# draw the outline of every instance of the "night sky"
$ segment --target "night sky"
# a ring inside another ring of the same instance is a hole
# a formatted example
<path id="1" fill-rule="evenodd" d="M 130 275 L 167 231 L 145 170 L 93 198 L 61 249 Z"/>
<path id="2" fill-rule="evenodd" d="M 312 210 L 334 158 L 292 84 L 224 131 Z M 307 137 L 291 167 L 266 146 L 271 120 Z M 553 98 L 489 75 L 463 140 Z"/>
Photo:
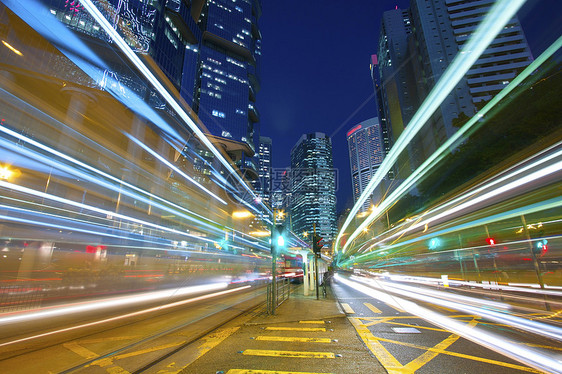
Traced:
<path id="1" fill-rule="evenodd" d="M 387 10 L 408 7 L 409 0 L 359 0 L 347 1 L 325 0 L 262 0 L 263 14 L 260 20 L 260 29 L 262 34 L 261 89 L 258 95 L 258 108 L 260 115 L 261 136 L 270 136 L 273 140 L 273 168 L 290 167 L 290 151 L 302 134 L 320 131 L 332 137 L 335 168 L 339 169 L 339 179 L 336 192 L 338 213 L 353 202 L 352 196 L 346 132 L 359 122 L 377 115 L 369 66 L 370 56 L 377 53 L 379 29 L 382 13 Z M 562 34 L 562 0 L 529 0 L 519 13 L 532 52 L 535 57 Z"/>

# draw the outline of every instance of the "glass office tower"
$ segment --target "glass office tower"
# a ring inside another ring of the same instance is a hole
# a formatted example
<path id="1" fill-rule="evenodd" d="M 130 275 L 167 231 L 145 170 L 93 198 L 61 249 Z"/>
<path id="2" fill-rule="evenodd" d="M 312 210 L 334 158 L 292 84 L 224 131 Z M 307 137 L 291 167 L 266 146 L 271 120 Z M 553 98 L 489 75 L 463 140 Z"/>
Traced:
<path id="1" fill-rule="evenodd" d="M 358 124 L 348 131 L 347 136 L 354 202 L 356 202 L 363 192 L 371 179 L 378 169 L 384 158 L 384 146 L 381 128 L 378 117 L 374 117 Z M 373 203 L 377 203 L 371 197 L 365 201 L 361 209 L 362 212 L 367 211 Z"/>
<path id="2" fill-rule="evenodd" d="M 303 232 L 313 233 L 313 225 L 316 225 L 316 233 L 323 237 L 327 243 L 335 239 L 336 231 L 336 174 L 333 167 L 332 146 L 331 139 L 322 133 L 303 134 L 291 152 L 292 194 L 291 208 L 292 230 L 300 236 Z"/>
<path id="3" fill-rule="evenodd" d="M 259 115 L 255 104 L 256 94 L 259 90 L 258 68 L 261 52 L 261 35 L 256 22 L 262 13 L 259 0 L 232 1 L 228 0 L 213 0 L 207 2 L 201 14 L 200 24 L 203 34 L 195 93 L 194 108 L 211 133 L 216 136 L 246 143 L 255 151 L 254 142 L 256 136 L 255 125 L 259 120 Z"/>

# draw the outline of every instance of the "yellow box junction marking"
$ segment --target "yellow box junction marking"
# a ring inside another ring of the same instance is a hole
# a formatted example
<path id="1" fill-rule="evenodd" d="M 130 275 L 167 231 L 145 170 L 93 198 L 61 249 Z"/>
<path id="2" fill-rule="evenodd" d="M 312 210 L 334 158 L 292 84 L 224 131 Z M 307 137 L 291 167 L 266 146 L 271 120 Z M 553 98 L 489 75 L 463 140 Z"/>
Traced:
<path id="1" fill-rule="evenodd" d="M 323 321 L 299 321 L 299 323 L 304 324 L 325 324 L 325 322 Z"/>
<path id="2" fill-rule="evenodd" d="M 390 374 L 409 374 L 414 373 L 439 354 L 443 354 L 472 360 L 520 370 L 535 373 L 541 373 L 541 371 L 528 367 L 470 355 L 448 351 L 444 350 L 461 337 L 453 333 L 444 340 L 433 347 L 426 347 L 414 344 L 376 337 L 372 334 L 365 324 L 361 324 L 360 320 L 365 318 L 348 318 L 360 336 L 367 346 Z M 406 365 L 401 365 L 388 351 L 380 342 L 386 342 L 427 351 Z M 478 322 L 475 318 L 471 321 L 467 321 L 470 327 L 474 327 Z M 389 323 L 388 317 L 374 323 Z M 462 318 L 467 316 L 458 316 Z M 414 326 L 417 328 L 421 326 Z"/>
<path id="3" fill-rule="evenodd" d="M 372 311 L 377 314 L 382 314 L 382 311 L 373 305 L 369 303 L 364 303 L 364 305 Z"/>
<path id="4" fill-rule="evenodd" d="M 348 314 L 355 314 L 354 310 L 353 310 L 349 304 L 345 303 L 341 303 L 342 308 L 343 308 L 345 313 Z"/>
<path id="5" fill-rule="evenodd" d="M 275 331 L 298 331 L 313 332 L 317 332 L 321 331 L 323 332 L 327 330 L 324 328 L 315 327 L 315 328 L 309 327 L 311 328 L 305 327 L 301 328 L 295 327 L 266 327 L 265 331 L 266 330 Z"/>
<path id="6" fill-rule="evenodd" d="M 358 318 L 349 318 L 350 321 L 355 328 L 357 332 L 366 345 L 369 349 L 381 363 L 390 374 L 395 373 L 401 373 L 402 366 L 395 357 L 391 355 L 381 343 L 371 333 L 367 327 L 362 324 Z"/>
<path id="7" fill-rule="evenodd" d="M 318 338 L 296 337 L 291 337 L 271 336 L 259 336 L 254 340 L 267 341 L 290 342 L 299 342 L 322 343 L 330 343 L 333 341 L 329 338 Z"/>
<path id="8" fill-rule="evenodd" d="M 331 352 L 322 352 L 300 351 L 291 351 L 269 350 L 247 349 L 242 352 L 244 356 L 245 355 L 257 356 L 278 357 L 301 358 L 335 358 L 335 354 Z"/>
<path id="9" fill-rule="evenodd" d="M 274 370 L 276 371 L 266 370 L 257 370 L 235 369 L 231 369 L 225 374 L 332 374 L 330 373 L 318 373 L 308 372 L 280 371 Z"/>

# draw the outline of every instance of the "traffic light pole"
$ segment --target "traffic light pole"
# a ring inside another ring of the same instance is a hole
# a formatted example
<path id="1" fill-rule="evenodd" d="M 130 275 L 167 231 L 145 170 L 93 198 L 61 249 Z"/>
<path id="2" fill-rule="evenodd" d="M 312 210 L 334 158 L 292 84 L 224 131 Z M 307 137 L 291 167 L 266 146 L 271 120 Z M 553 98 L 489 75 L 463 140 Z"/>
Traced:
<path id="1" fill-rule="evenodd" d="M 315 274 L 316 282 L 315 280 L 316 290 L 316 298 L 318 301 L 319 297 L 319 282 L 318 275 L 319 277 L 318 266 L 318 257 L 316 253 L 314 253 L 315 269 Z M 313 223 L 313 242 L 316 237 L 315 223 Z M 314 247 L 314 242 L 313 245 Z"/>
<path id="2" fill-rule="evenodd" d="M 270 245 L 272 260 L 272 272 L 271 295 L 271 302 L 270 309 L 271 315 L 275 315 L 276 303 L 277 292 L 276 287 L 276 247 L 274 237 L 275 228 L 276 226 L 275 212 L 274 210 L 273 219 L 273 223 L 271 229 L 270 241 Z"/>

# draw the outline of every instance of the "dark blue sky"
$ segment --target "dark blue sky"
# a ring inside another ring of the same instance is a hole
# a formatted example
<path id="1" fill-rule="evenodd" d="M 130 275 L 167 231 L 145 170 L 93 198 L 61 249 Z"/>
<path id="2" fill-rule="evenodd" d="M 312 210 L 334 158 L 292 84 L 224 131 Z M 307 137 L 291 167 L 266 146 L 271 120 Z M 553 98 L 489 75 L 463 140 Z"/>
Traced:
<path id="1" fill-rule="evenodd" d="M 273 168 L 282 168 L 290 165 L 290 151 L 302 134 L 320 131 L 332 137 L 334 157 L 334 167 L 340 171 L 337 194 L 339 211 L 352 202 L 349 162 L 345 133 L 354 125 L 366 119 L 376 116 L 375 104 L 372 98 L 373 88 L 369 68 L 370 55 L 377 53 L 379 29 L 382 12 L 398 7 L 407 8 L 409 0 L 359 0 L 347 1 L 325 0 L 262 0 L 263 14 L 260 20 L 260 28 L 262 33 L 261 90 L 258 95 L 258 109 L 260 113 L 261 134 L 273 138 Z M 529 0 L 519 14 L 533 54 L 537 55 L 562 33 L 562 0 Z"/>

